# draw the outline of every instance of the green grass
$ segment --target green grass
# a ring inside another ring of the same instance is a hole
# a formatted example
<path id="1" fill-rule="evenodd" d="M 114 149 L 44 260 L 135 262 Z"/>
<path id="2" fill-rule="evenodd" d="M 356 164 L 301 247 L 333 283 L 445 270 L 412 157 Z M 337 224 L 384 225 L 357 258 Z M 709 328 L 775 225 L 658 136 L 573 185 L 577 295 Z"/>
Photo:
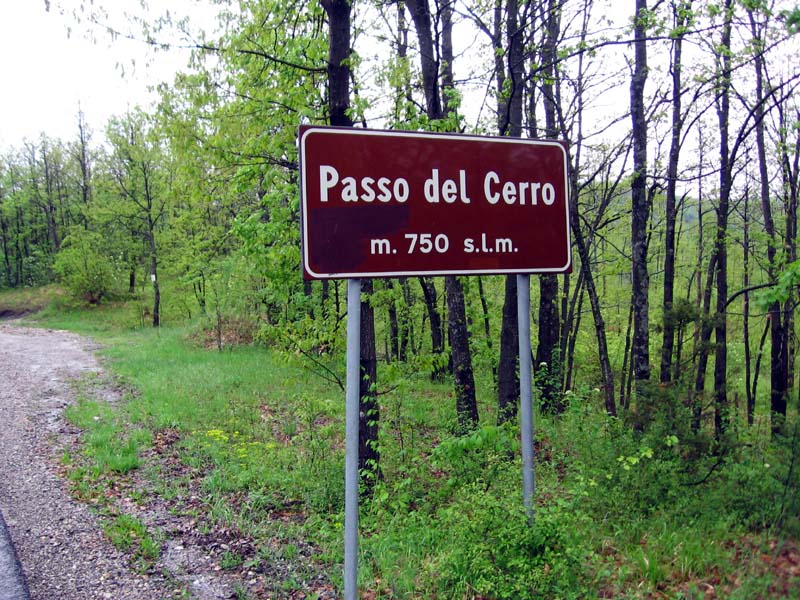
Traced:
<path id="1" fill-rule="evenodd" d="M 115 516 L 106 518 L 103 524 L 103 531 L 114 546 L 120 550 L 131 553 L 136 565 L 142 572 L 150 568 L 160 555 L 162 534 L 153 534 L 140 519 L 126 514 L 118 514 Z"/>

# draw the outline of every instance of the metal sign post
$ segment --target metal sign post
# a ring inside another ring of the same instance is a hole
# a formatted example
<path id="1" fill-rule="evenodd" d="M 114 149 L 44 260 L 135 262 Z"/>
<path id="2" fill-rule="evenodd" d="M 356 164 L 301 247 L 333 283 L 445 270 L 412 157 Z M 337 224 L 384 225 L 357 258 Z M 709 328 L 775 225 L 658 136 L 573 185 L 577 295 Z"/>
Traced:
<path id="1" fill-rule="evenodd" d="M 533 502 L 535 490 L 534 464 L 533 425 L 531 345 L 530 338 L 530 275 L 517 275 L 517 300 L 520 380 L 520 420 L 523 470 L 523 499 L 529 521 L 532 525 L 534 517 L 534 506 Z"/>
<path id="2" fill-rule="evenodd" d="M 347 316 L 346 387 L 345 496 L 345 545 L 344 568 L 344 588 L 345 600 L 357 600 L 357 591 L 358 523 L 359 519 L 358 496 L 359 415 L 359 397 L 360 341 L 361 283 L 360 279 L 347 279 Z"/>

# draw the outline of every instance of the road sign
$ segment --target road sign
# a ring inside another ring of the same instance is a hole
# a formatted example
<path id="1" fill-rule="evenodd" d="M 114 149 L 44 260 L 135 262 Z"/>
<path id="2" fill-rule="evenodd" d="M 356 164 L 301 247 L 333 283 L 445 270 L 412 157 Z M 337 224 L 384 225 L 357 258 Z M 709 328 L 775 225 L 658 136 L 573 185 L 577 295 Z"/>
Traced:
<path id="1" fill-rule="evenodd" d="M 568 153 L 564 144 L 554 141 L 309 126 L 300 128 L 301 206 L 304 276 L 308 278 L 359 278 L 422 275 L 568 272 L 571 268 L 567 173 Z"/>

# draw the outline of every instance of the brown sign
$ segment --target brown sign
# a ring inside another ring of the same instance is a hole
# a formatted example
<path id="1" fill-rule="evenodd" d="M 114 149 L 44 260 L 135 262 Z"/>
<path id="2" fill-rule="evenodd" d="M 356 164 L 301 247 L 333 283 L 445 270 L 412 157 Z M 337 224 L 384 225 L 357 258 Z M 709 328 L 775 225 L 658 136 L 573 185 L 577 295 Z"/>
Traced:
<path id="1" fill-rule="evenodd" d="M 304 126 L 300 130 L 301 204 L 304 275 L 308 278 L 355 278 L 420 275 L 525 273 L 559 273 L 571 270 L 566 147 L 560 142 L 535 140 Z"/>

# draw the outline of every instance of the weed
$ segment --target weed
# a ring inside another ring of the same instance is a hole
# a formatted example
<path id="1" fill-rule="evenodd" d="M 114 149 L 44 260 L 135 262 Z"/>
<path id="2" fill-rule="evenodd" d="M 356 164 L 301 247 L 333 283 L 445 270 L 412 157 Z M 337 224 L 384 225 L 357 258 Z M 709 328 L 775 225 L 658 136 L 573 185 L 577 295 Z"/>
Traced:
<path id="1" fill-rule="evenodd" d="M 128 514 L 121 513 L 107 519 L 103 526 L 104 532 L 114 546 L 122 551 L 130 552 L 139 569 L 143 571 L 149 569 L 158 558 L 161 550 L 160 535 L 152 535 L 142 521 Z"/>
<path id="2" fill-rule="evenodd" d="M 242 565 L 244 561 L 243 557 L 238 553 L 226 550 L 223 554 L 220 560 L 220 567 L 225 570 L 235 569 Z"/>

